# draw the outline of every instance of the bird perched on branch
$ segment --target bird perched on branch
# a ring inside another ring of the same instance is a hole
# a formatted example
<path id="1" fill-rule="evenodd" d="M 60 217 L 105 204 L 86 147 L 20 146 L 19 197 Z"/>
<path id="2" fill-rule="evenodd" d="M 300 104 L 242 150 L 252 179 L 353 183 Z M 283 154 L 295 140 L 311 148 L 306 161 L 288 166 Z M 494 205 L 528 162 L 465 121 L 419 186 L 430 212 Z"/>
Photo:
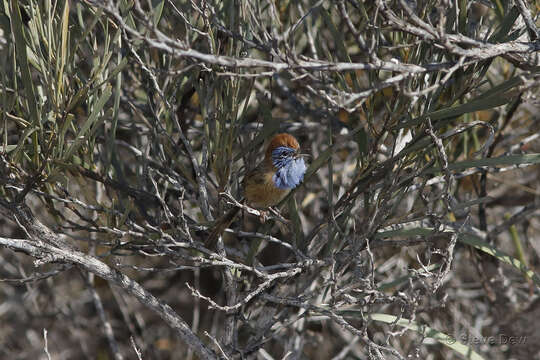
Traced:
<path id="1" fill-rule="evenodd" d="M 271 140 L 267 147 L 263 161 L 245 175 L 243 185 L 245 200 L 249 206 L 259 209 L 264 209 L 278 204 L 288 193 L 302 182 L 306 169 L 306 165 L 302 156 L 299 152 L 300 147 L 296 138 L 289 134 L 283 133 L 274 136 Z M 209 246 L 213 246 L 216 240 L 233 221 L 240 208 L 236 207 L 232 209 L 221 218 L 217 220 L 213 229 L 206 242 Z"/>
<path id="2" fill-rule="evenodd" d="M 243 182 L 245 197 L 248 205 L 257 208 L 264 208 L 278 204 L 286 195 L 302 181 L 306 169 L 306 165 L 299 151 L 299 144 L 295 137 L 285 133 L 281 133 L 273 137 L 266 150 L 264 160 L 256 167 L 246 175 Z"/>

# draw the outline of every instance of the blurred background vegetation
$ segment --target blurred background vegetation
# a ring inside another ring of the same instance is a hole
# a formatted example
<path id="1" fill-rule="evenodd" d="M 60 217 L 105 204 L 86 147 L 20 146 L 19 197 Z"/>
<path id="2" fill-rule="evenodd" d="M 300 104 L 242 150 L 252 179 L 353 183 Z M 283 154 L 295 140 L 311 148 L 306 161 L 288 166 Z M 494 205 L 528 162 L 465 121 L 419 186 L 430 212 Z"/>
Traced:
<path id="1" fill-rule="evenodd" d="M 540 313 L 538 266 L 540 253 L 539 195 L 540 131 L 538 2 L 486 0 L 267 1 L 139 0 L 0 0 L 0 209 L 0 238 L 24 239 L 29 236 L 10 206 L 25 203 L 35 217 L 73 247 L 121 271 L 171 307 L 218 357 L 257 359 L 511 359 L 532 359 L 540 353 L 537 319 Z M 121 289 L 63 260 L 41 263 L 3 243 L 0 253 L 0 358 L 9 359 L 124 359 L 200 359 L 199 353 L 148 308 Z M 310 165 L 304 181 L 279 207 L 286 224 L 243 213 L 220 238 L 216 248 L 206 248 L 205 239 L 231 205 L 230 196 L 240 201 L 242 175 L 262 159 L 266 140 L 279 131 L 296 135 Z"/>

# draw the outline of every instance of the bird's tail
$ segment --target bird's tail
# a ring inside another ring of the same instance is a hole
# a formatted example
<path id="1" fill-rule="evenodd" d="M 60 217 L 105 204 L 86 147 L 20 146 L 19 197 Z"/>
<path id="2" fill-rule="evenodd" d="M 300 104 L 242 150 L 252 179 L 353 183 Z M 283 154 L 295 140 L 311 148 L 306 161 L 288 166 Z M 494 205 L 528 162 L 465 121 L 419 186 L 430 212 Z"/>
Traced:
<path id="1" fill-rule="evenodd" d="M 208 237 L 205 242 L 206 247 L 210 249 L 214 249 L 218 239 L 223 233 L 232 223 L 241 209 L 240 207 L 235 207 L 231 209 L 220 218 L 216 220 Z"/>

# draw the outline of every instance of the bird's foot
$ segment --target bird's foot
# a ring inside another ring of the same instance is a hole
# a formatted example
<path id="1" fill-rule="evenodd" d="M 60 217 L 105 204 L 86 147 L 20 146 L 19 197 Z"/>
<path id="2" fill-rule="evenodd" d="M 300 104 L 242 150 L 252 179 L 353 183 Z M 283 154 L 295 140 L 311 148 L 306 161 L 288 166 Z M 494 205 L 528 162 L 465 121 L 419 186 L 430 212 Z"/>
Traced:
<path id="1" fill-rule="evenodd" d="M 265 223 L 266 221 L 269 217 L 269 211 L 263 210 L 259 210 L 259 218 L 261 222 L 261 223 Z"/>

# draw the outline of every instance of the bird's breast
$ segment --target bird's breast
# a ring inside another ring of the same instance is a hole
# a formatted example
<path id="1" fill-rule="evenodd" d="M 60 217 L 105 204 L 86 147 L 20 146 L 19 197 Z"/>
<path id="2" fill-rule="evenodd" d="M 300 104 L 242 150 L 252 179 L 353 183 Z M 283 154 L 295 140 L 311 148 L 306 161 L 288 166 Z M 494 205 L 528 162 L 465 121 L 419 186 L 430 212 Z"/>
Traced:
<path id="1" fill-rule="evenodd" d="M 275 173 L 275 169 L 267 169 L 264 167 L 259 167 L 246 176 L 244 183 L 245 198 L 250 205 L 257 208 L 264 208 L 276 205 L 290 192 L 290 189 L 281 189 L 276 186 L 273 179 Z"/>

